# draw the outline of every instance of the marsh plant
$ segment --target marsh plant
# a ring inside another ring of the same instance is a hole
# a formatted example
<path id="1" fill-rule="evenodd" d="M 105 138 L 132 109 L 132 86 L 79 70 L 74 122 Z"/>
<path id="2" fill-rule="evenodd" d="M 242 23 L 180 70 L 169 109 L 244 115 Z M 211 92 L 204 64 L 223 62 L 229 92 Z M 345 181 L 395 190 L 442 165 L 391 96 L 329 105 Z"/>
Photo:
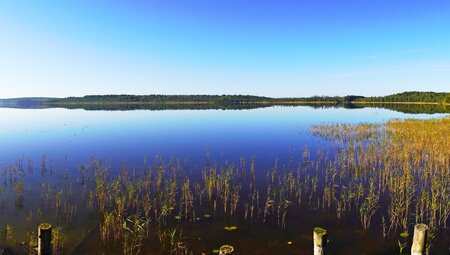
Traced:
<path id="1" fill-rule="evenodd" d="M 179 255 L 185 255 L 190 254 L 187 243 L 182 241 L 183 239 L 183 235 L 182 231 L 181 231 L 176 228 L 172 229 L 161 229 L 157 231 L 157 235 L 160 242 L 161 250 L 162 254 Z"/>
<path id="2" fill-rule="evenodd" d="M 54 227 L 52 230 L 52 254 L 55 255 L 59 255 L 64 254 L 64 247 L 65 237 L 62 233 L 62 228 L 58 226 L 59 227 Z"/>
<path id="3" fill-rule="evenodd" d="M 334 214 L 342 224 L 355 220 L 366 232 L 375 227 L 380 228 L 383 236 L 398 239 L 399 233 L 407 233 L 415 223 L 425 223 L 437 232 L 448 227 L 450 211 L 450 184 L 448 180 L 450 163 L 450 118 L 426 120 L 396 120 L 381 124 L 332 124 L 311 126 L 311 133 L 319 138 L 330 142 L 320 150 L 312 152 L 306 147 L 300 152 L 298 159 L 280 167 L 277 160 L 269 170 L 257 169 L 255 159 L 248 164 L 245 159 L 221 165 L 207 164 L 197 177 L 193 177 L 186 162 L 181 160 L 167 160 L 157 155 L 152 162 L 145 160 L 143 169 L 129 169 L 124 161 L 120 170 L 110 168 L 107 162 L 96 160 L 79 168 L 78 174 L 69 174 L 65 168 L 55 167 L 44 156 L 41 163 L 41 179 L 38 187 L 29 186 L 21 180 L 33 170 L 23 171 L 20 163 L 3 170 L 1 177 L 4 189 L 13 188 L 17 196 L 21 198 L 29 222 L 38 222 L 44 215 L 67 225 L 81 217 L 81 211 L 93 217 L 98 216 L 99 237 L 105 249 L 109 247 L 120 247 L 124 254 L 141 254 L 152 236 L 158 236 L 161 254 L 189 254 L 188 244 L 181 234 L 183 223 L 194 224 L 204 221 L 245 222 L 247 228 L 257 224 L 284 230 L 301 210 Z M 36 191 L 40 194 L 39 208 L 33 208 L 25 197 L 26 189 Z M 10 244 L 12 237 L 12 227 L 2 227 L 1 237 L 2 245 Z M 406 238 L 400 236 L 399 243 L 400 254 L 405 247 Z M 58 245 L 53 250 L 62 250 Z M 75 191 L 72 187 L 82 187 Z"/>
<path id="4" fill-rule="evenodd" d="M 13 240 L 13 229 L 11 225 L 8 224 L 3 227 L 5 228 L 1 228 L 0 231 L 1 239 L 0 239 L 2 246 L 7 247 L 11 245 Z"/>
<path id="5" fill-rule="evenodd" d="M 139 254 L 142 246 L 143 245 L 143 241 L 147 234 L 147 227 L 148 222 L 141 218 L 137 215 L 132 215 L 123 222 L 123 232 L 124 230 L 122 248 L 123 246 L 123 254 L 126 255 Z"/>

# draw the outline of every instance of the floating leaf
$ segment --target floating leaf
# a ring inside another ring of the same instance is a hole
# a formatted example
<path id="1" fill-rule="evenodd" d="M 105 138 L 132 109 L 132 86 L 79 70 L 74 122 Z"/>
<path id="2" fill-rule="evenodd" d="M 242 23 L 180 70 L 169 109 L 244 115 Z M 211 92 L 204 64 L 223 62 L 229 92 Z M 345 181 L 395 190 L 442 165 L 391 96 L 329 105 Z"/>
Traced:
<path id="1" fill-rule="evenodd" d="M 225 230 L 230 231 L 237 230 L 237 226 L 228 226 L 224 227 Z"/>
<path id="2" fill-rule="evenodd" d="M 409 236 L 408 232 L 404 232 L 400 234 L 401 237 L 406 238 Z"/>
<path id="3" fill-rule="evenodd" d="M 219 251 L 218 249 L 215 249 L 211 251 L 216 254 L 220 252 Z"/>
<path id="4" fill-rule="evenodd" d="M 183 217 L 180 215 L 178 215 L 174 217 L 175 219 L 179 220 Z"/>

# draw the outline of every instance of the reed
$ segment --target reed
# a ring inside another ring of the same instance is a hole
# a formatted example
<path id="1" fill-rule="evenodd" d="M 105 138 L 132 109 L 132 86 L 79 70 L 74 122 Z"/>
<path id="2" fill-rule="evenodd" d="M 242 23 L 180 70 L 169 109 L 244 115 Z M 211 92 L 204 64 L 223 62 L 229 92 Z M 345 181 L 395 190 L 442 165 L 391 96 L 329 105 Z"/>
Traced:
<path id="1" fill-rule="evenodd" d="M 4 247 L 8 247 L 10 245 L 13 238 L 13 228 L 11 225 L 7 224 L 6 223 L 5 227 L 0 229 L 1 241 L 1 242 Z"/>
<path id="2" fill-rule="evenodd" d="M 157 231 L 157 234 L 160 242 L 161 248 L 161 254 L 176 255 L 188 254 L 189 251 L 186 243 L 182 241 L 183 237 L 182 231 L 180 231 L 176 228 L 172 229 L 161 229 Z"/>
<path id="3" fill-rule="evenodd" d="M 146 226 L 148 222 L 144 220 L 137 215 L 132 215 L 126 219 L 122 226 L 124 231 L 123 238 L 122 246 L 124 255 L 128 255 L 139 254 L 142 246 L 143 245 L 143 241 L 146 236 Z"/>
<path id="4" fill-rule="evenodd" d="M 54 255 L 58 255 L 65 254 L 64 247 L 65 237 L 62 232 L 62 228 L 60 226 L 52 228 L 52 254 Z"/>
<path id="5" fill-rule="evenodd" d="M 95 160 L 80 168 L 77 176 L 72 176 L 61 167 L 43 157 L 41 161 L 41 179 L 36 189 L 40 199 L 38 209 L 25 202 L 28 194 L 25 181 L 32 170 L 25 171 L 21 161 L 4 168 L 1 176 L 4 189 L 22 200 L 22 206 L 17 210 L 27 210 L 26 218 L 31 224 L 43 218 L 51 218 L 68 225 L 79 217 L 82 209 L 93 216 L 98 215 L 99 236 L 105 247 L 112 244 L 122 248 L 124 254 L 139 254 L 152 235 L 158 233 L 161 249 L 166 254 L 185 254 L 190 252 L 181 235 L 183 223 L 195 224 L 207 215 L 218 221 L 244 221 L 250 229 L 254 223 L 286 229 L 292 214 L 300 209 L 334 214 L 343 225 L 357 216 L 362 229 L 369 231 L 375 227 L 381 228 L 383 237 L 398 238 L 399 233 L 408 232 L 415 223 L 425 223 L 436 232 L 447 228 L 450 212 L 450 184 L 448 180 L 450 160 L 450 117 L 441 119 L 392 121 L 382 124 L 337 124 L 312 126 L 311 133 L 327 140 L 329 146 L 312 153 L 307 147 L 299 153 L 298 162 L 283 165 L 276 161 L 273 167 L 265 171 L 257 169 L 255 159 L 248 165 L 243 158 L 237 163 L 227 163 L 220 166 L 209 164 L 202 169 L 200 178 L 194 178 L 180 160 L 165 161 L 161 156 L 156 156 L 153 164 L 146 160 L 143 171 L 130 170 L 124 161 L 119 173 L 114 173 L 104 161 Z M 2 228 L 1 243 L 9 243 L 12 238 L 12 229 Z M 399 249 L 403 251 L 405 238 L 400 237 Z M 72 190 L 74 186 L 81 187 L 80 191 Z M 180 228 L 173 230 L 174 225 Z"/>

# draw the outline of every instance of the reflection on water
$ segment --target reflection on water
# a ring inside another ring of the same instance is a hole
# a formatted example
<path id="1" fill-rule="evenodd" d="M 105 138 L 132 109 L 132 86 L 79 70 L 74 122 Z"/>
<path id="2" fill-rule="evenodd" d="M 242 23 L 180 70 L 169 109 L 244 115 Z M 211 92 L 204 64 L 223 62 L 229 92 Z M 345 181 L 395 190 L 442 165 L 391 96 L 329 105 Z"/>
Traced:
<path id="1" fill-rule="evenodd" d="M 425 118 L 443 116 L 439 114 L 431 115 L 404 114 L 383 109 L 364 108 L 348 110 L 341 108 L 314 109 L 309 107 L 272 107 L 260 109 L 233 111 L 211 110 L 123 111 L 94 111 L 55 109 L 29 110 L 0 108 L 0 162 L 4 164 L 11 160 L 23 157 L 38 160 L 44 154 L 54 159 L 67 157 L 70 164 L 77 165 L 81 162 L 89 161 L 93 157 L 121 162 L 125 160 L 129 163 L 141 163 L 143 157 L 151 157 L 155 154 L 163 154 L 167 157 L 175 156 L 181 158 L 189 157 L 191 160 L 203 162 L 206 152 L 215 157 L 223 157 L 230 160 L 243 156 L 249 158 L 256 157 L 262 160 L 271 158 L 269 164 L 276 158 L 285 158 L 305 146 L 314 147 L 316 142 L 307 132 L 311 124 L 335 122 L 357 123 L 362 122 L 380 122 L 394 118 Z"/>
<path id="2" fill-rule="evenodd" d="M 182 237 L 196 253 L 204 252 L 209 254 L 224 242 L 234 243 L 240 254 L 297 254 L 301 252 L 310 255 L 311 237 L 310 232 L 314 226 L 321 225 L 329 229 L 333 236 L 330 246 L 336 254 L 391 254 L 397 251 L 397 240 L 392 237 L 380 241 L 380 228 L 365 232 L 356 214 L 349 214 L 345 220 L 337 221 L 336 214 L 327 212 L 316 199 L 324 194 L 314 193 L 314 177 L 319 184 L 325 176 L 328 162 L 317 153 L 318 149 L 334 148 L 330 142 L 310 134 L 310 125 L 326 123 L 379 123 L 396 118 L 435 118 L 443 115 L 414 115 L 376 108 L 359 109 L 294 107 L 271 107 L 258 109 L 234 111 L 212 110 L 122 111 L 93 111 L 58 109 L 25 110 L 21 109 L 0 109 L 0 165 L 2 169 L 3 190 L 1 194 L 0 227 L 10 224 L 14 229 L 15 246 L 24 241 L 28 242 L 29 232 L 34 230 L 37 223 L 47 221 L 60 225 L 65 236 L 65 252 L 73 251 L 77 254 L 102 254 L 102 246 L 98 245 L 105 230 L 97 221 L 106 217 L 113 221 L 118 217 L 104 215 L 117 205 L 117 198 L 123 197 L 127 206 L 120 207 L 136 212 L 135 206 L 145 201 L 145 197 L 132 195 L 126 200 L 132 186 L 135 190 L 149 189 L 144 193 L 171 196 L 171 180 L 175 180 L 177 193 L 175 204 L 164 200 L 150 200 L 149 218 L 153 221 L 147 244 L 141 248 L 147 254 L 160 254 L 161 243 L 171 244 L 164 233 L 155 231 L 154 223 L 165 218 L 170 229 L 183 230 Z M 216 192 L 218 206 L 213 199 L 208 201 L 206 187 L 205 170 L 217 169 L 215 179 L 227 183 L 224 173 L 229 172 L 228 211 L 224 213 L 223 199 L 225 186 L 220 190 L 222 198 Z M 252 200 L 247 195 L 237 198 L 236 191 L 256 197 L 253 214 L 258 220 L 250 219 Z M 122 254 L 122 240 L 110 249 L 107 254 Z M 99 197 L 103 188 L 105 192 L 105 204 L 100 217 L 96 208 L 101 208 Z M 287 174 L 290 170 L 297 186 L 289 192 Z M 285 200 L 292 202 L 300 198 L 306 206 L 289 208 Z M 236 209 L 235 215 L 231 214 L 233 198 L 241 202 Z M 158 177 L 158 167 L 163 165 L 166 172 Z M 189 179 L 189 192 L 183 193 L 183 186 Z M 255 184 L 252 184 L 252 159 L 254 163 Z M 171 213 L 161 216 L 163 206 Z M 237 226 L 235 230 L 225 230 L 224 226 Z M 114 190 L 115 181 L 124 188 Z M 137 210 L 141 215 L 145 215 L 144 207 Z M 283 224 L 283 216 L 290 220 L 288 224 Z M 261 224 L 266 214 L 268 224 Z M 107 243 L 115 237 L 106 235 Z M 180 195 L 193 193 L 193 198 Z M 259 190 L 257 194 L 251 189 L 257 186 Z M 102 165 L 92 159 L 102 159 Z M 157 186 L 157 179 L 161 178 L 161 186 Z M 326 155 L 332 159 L 331 149 Z M 266 191 L 268 182 L 272 191 Z M 379 227 L 382 222 L 373 222 Z M 143 185 L 148 180 L 150 186 Z"/>

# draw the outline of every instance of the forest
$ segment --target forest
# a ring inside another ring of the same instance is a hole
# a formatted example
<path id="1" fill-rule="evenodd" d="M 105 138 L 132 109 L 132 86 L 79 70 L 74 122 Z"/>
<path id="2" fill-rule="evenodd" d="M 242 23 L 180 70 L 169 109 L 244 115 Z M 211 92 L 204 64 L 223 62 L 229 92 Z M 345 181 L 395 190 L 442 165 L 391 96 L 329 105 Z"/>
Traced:
<path id="1" fill-rule="evenodd" d="M 410 92 L 404 92 L 386 96 L 380 97 L 365 97 L 356 99 L 356 101 L 373 102 L 413 102 L 415 103 L 418 102 L 435 103 L 450 104 L 450 93 L 444 92 L 440 93 L 434 92 L 422 92 L 412 91 Z"/>
<path id="2" fill-rule="evenodd" d="M 432 92 L 415 92 L 413 91 L 378 97 L 367 97 L 355 95 L 341 96 L 322 96 L 282 98 L 276 98 L 260 96 L 244 95 L 160 95 L 156 94 L 148 95 L 92 95 L 81 97 L 69 97 L 61 99 L 55 99 L 44 102 L 45 104 L 52 105 L 75 104 L 204 104 L 226 106 L 232 105 L 253 104 L 285 105 L 286 104 L 317 103 L 323 103 L 343 105 L 354 103 L 392 103 L 396 102 L 403 103 L 433 103 L 446 104 L 450 103 L 450 93 L 444 92 L 440 93 Z"/>

